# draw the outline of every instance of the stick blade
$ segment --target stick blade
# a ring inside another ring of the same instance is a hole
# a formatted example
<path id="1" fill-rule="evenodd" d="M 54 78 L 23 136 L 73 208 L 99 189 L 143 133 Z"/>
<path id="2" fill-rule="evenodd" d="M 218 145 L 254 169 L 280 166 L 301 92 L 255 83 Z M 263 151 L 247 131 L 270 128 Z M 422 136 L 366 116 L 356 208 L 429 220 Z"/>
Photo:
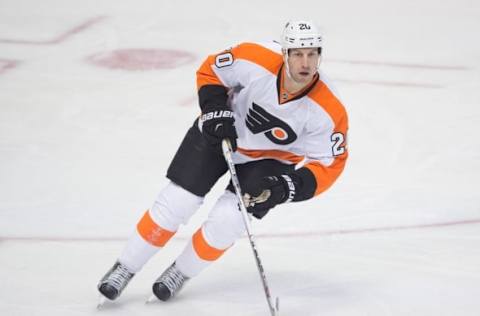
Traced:
<path id="1" fill-rule="evenodd" d="M 102 309 L 104 305 L 107 300 L 107 298 L 102 295 L 100 295 L 99 298 L 97 305 L 97 310 L 101 310 Z"/>

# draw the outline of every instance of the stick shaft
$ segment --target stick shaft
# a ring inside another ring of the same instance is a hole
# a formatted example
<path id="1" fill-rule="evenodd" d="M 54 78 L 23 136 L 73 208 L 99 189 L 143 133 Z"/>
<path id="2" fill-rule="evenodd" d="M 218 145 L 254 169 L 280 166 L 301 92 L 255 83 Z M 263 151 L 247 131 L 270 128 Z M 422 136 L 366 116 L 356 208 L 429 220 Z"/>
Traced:
<path id="1" fill-rule="evenodd" d="M 232 151 L 230 141 L 225 138 L 222 142 L 222 147 L 224 156 L 229 169 L 233 186 L 237 197 L 240 210 L 241 211 L 246 230 L 260 276 L 262 283 L 269 308 L 272 316 L 276 316 L 277 312 L 272 301 L 270 291 L 263 266 L 261 262 L 253 235 L 251 231 L 250 219 L 243 199 L 239 182 L 236 172 L 235 166 L 232 159 Z"/>

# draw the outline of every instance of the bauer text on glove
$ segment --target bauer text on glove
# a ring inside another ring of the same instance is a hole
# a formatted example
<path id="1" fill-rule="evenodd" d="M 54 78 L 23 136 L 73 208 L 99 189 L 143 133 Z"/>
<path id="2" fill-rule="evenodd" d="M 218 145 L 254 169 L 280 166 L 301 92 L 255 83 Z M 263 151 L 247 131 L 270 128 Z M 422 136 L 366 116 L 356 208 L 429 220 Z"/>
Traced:
<path id="1" fill-rule="evenodd" d="M 214 146 L 217 151 L 221 152 L 221 143 L 223 139 L 229 139 L 231 143 L 233 152 L 237 149 L 236 139 L 238 138 L 234 123 L 235 120 L 232 111 L 223 107 L 219 107 L 217 108 L 211 108 L 207 111 L 203 113 L 200 118 L 202 125 L 202 133 L 207 142 L 211 145 Z"/>

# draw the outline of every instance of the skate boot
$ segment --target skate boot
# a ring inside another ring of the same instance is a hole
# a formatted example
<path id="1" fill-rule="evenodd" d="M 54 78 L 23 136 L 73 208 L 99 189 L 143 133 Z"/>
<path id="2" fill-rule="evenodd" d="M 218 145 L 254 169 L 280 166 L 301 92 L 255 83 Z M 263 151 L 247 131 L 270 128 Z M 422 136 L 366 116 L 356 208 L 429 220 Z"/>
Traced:
<path id="1" fill-rule="evenodd" d="M 134 273 L 129 272 L 126 267 L 117 261 L 109 271 L 105 275 L 100 281 L 97 287 L 100 293 L 107 298 L 111 300 L 115 300 L 121 293 L 126 286 L 133 277 Z"/>
<path id="2" fill-rule="evenodd" d="M 181 289 L 183 285 L 189 278 L 185 276 L 182 272 L 177 269 L 177 268 L 174 262 L 170 267 L 165 270 L 161 276 L 157 279 L 153 285 L 152 289 L 154 294 L 159 300 L 166 301 L 172 297 Z"/>

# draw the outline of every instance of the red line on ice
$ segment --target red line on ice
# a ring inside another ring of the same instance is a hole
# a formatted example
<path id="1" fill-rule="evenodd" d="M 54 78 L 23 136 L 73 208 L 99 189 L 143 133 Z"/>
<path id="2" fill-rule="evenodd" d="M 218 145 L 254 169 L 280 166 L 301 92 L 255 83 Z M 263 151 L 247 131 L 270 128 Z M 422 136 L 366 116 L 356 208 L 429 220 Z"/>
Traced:
<path id="1" fill-rule="evenodd" d="M 378 85 L 398 87 L 415 88 L 422 88 L 437 89 L 444 88 L 444 86 L 435 84 L 424 83 L 412 82 L 407 82 L 385 81 L 365 80 L 343 79 L 337 78 L 333 78 L 334 81 L 349 83 L 354 84 L 365 84 Z"/>
<path id="2" fill-rule="evenodd" d="M 97 23 L 98 23 L 106 18 L 105 16 L 99 16 L 90 19 L 79 25 L 69 30 L 50 40 L 30 40 L 8 39 L 0 39 L 0 43 L 14 44 L 31 45 L 51 45 L 58 44 L 64 41 L 72 36 L 85 30 Z"/>
<path id="3" fill-rule="evenodd" d="M 0 58 L 0 74 L 2 74 L 11 69 L 16 67 L 19 63 L 19 61 L 7 59 L 4 59 Z"/>
<path id="4" fill-rule="evenodd" d="M 257 237 L 274 238 L 308 237 L 331 236 L 335 235 L 356 234 L 366 233 L 383 232 L 396 231 L 409 230 L 420 229 L 435 228 L 455 226 L 466 225 L 480 224 L 480 219 L 471 219 L 469 220 L 465 220 L 448 222 L 444 222 L 424 224 L 411 225 L 395 226 L 373 227 L 367 228 L 361 228 L 345 229 L 325 231 L 299 232 L 286 233 L 266 234 L 261 234 Z"/>
<path id="5" fill-rule="evenodd" d="M 444 65 L 422 64 L 409 63 L 389 62 L 378 61 L 352 60 L 329 59 L 329 60 L 325 62 L 339 63 L 343 63 L 357 65 L 381 66 L 385 67 L 406 68 L 422 69 L 437 70 L 451 70 L 462 71 L 469 70 L 469 67 L 453 65 Z"/>
<path id="6" fill-rule="evenodd" d="M 456 221 L 421 224 L 413 225 L 393 226 L 375 227 L 359 228 L 321 231 L 301 232 L 262 234 L 255 235 L 259 238 L 297 238 L 320 237 L 340 235 L 357 234 L 384 232 L 421 229 L 436 228 L 456 226 L 480 224 L 480 218 L 478 219 L 462 220 Z M 0 236 L 0 242 L 14 241 L 17 242 L 111 242 L 126 241 L 126 238 L 122 237 L 60 237 L 10 236 Z M 175 237 L 176 240 L 185 240 L 185 237 Z"/>

